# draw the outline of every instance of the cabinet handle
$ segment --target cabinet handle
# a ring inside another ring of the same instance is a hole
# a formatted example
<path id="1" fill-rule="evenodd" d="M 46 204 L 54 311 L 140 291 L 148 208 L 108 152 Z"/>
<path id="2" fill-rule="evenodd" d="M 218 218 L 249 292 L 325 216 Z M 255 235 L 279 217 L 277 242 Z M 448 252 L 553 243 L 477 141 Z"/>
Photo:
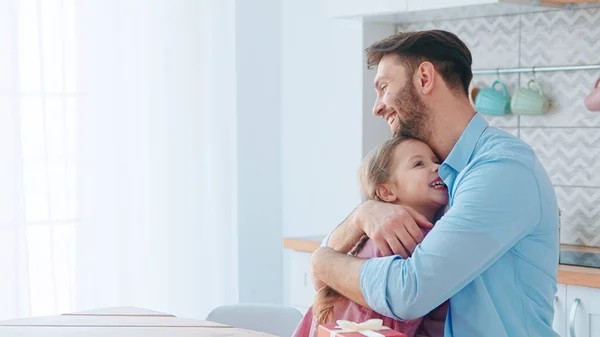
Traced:
<path id="1" fill-rule="evenodd" d="M 569 336 L 572 337 L 576 337 L 575 332 L 575 323 L 574 323 L 576 316 L 578 307 L 580 303 L 580 299 L 576 298 L 573 302 L 572 306 L 571 307 L 569 318 Z"/>
<path id="2" fill-rule="evenodd" d="M 556 310 L 556 304 L 558 301 L 558 296 L 556 296 L 554 297 L 553 306 L 554 310 Z"/>

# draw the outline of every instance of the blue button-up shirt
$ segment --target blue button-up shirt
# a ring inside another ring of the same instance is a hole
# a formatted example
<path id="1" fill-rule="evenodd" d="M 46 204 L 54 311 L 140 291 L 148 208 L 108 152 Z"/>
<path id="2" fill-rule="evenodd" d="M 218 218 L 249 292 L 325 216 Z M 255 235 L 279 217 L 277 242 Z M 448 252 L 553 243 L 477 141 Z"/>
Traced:
<path id="1" fill-rule="evenodd" d="M 553 317 L 553 299 L 557 289 L 559 238 L 558 208 L 552 183 L 530 146 L 508 133 L 491 127 L 481 115 L 476 114 L 438 171 L 449 190 L 449 209 L 408 259 L 392 256 L 367 260 L 362 267 L 360 275 L 361 290 L 368 304 L 375 311 L 395 319 L 412 319 L 423 316 L 449 298 L 450 305 L 445 327 L 445 336 L 470 337 L 531 336 L 558 336 L 551 328 Z"/>

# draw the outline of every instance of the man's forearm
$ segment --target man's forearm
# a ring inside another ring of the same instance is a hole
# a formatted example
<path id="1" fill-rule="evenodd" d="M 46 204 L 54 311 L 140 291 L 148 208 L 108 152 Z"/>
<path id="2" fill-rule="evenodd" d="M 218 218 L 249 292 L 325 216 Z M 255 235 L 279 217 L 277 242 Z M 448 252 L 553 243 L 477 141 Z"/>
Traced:
<path id="1" fill-rule="evenodd" d="M 337 252 L 329 248 L 321 248 L 313 254 L 312 260 L 313 274 L 325 283 L 345 297 L 356 303 L 369 309 L 369 307 L 362 293 L 360 285 L 360 273 L 364 260 Z"/>
<path id="2" fill-rule="evenodd" d="M 333 249 L 336 251 L 343 253 L 348 253 L 364 234 L 359 225 L 359 220 L 355 213 L 356 213 L 355 209 L 330 235 L 326 246 Z"/>

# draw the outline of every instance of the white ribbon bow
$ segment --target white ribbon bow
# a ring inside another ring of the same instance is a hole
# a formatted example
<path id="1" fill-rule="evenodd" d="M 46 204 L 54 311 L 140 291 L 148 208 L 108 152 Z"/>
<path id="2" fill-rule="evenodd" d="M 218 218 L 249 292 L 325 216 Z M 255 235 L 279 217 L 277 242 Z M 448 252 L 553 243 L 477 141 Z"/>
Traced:
<path id="1" fill-rule="evenodd" d="M 358 332 L 364 336 L 373 337 L 384 337 L 384 335 L 376 332 L 380 330 L 389 329 L 388 327 L 383 326 L 383 321 L 380 319 L 371 319 L 362 323 L 358 323 L 344 320 L 340 320 L 336 321 L 337 324 L 336 329 L 342 329 L 340 330 L 331 331 L 331 337 L 335 337 L 338 333 L 349 332 Z"/>

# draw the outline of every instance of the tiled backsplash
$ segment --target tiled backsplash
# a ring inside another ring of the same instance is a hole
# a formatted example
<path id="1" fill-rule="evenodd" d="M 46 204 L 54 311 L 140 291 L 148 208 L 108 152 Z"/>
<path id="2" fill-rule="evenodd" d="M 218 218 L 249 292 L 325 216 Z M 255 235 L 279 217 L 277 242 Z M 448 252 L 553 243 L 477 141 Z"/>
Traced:
<path id="1" fill-rule="evenodd" d="M 587 111 L 582 100 L 591 90 L 595 81 L 600 75 L 600 71 L 541 72 L 535 75 L 552 102 L 551 112 L 543 116 L 523 116 L 489 117 L 491 125 L 504 129 L 519 137 L 532 146 L 547 170 L 555 186 L 559 205 L 562 211 L 561 224 L 561 243 L 600 247 L 600 145 L 600 113 Z M 473 69 L 591 64 L 600 63 L 600 6 L 587 8 L 556 10 L 527 14 L 503 15 L 462 19 L 417 22 L 398 25 L 398 31 L 410 31 L 432 29 L 442 29 L 454 32 L 468 45 L 473 55 Z M 525 86 L 533 74 L 512 74 L 499 76 L 512 94 L 519 86 Z M 497 75 L 484 75 L 474 77 L 475 85 L 487 87 L 496 79 Z"/>

